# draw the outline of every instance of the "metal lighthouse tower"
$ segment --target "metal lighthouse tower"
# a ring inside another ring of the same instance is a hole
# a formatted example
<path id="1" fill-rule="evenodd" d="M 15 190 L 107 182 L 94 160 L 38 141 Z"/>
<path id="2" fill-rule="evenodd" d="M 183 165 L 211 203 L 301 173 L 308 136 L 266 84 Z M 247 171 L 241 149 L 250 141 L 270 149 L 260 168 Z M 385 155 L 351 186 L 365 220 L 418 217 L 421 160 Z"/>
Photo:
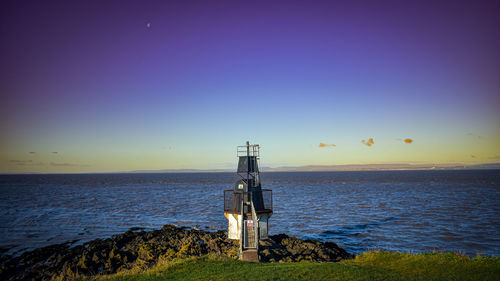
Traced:
<path id="1" fill-rule="evenodd" d="M 237 173 L 240 177 L 236 182 L 233 189 L 224 191 L 224 214 L 228 221 L 228 238 L 233 239 L 240 240 L 240 250 L 239 255 L 242 260 L 259 262 L 259 240 L 264 239 L 268 237 L 268 220 L 272 214 L 272 191 L 270 190 L 261 188 L 260 176 L 258 166 L 260 148 L 258 144 L 251 145 L 247 141 L 245 146 L 237 146 L 237 156 L 239 159 Z"/>

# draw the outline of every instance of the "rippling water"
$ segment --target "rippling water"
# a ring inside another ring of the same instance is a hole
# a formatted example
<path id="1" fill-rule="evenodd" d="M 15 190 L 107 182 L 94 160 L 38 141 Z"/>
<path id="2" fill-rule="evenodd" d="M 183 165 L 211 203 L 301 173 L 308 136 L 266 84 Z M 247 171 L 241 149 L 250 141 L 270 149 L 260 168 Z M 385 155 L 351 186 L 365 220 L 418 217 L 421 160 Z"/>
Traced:
<path id="1" fill-rule="evenodd" d="M 414 252 L 431 251 L 454 251 L 473 256 L 477 254 L 500 256 L 500 174 L 498 170 L 465 171 L 405 171 L 262 173 L 263 188 L 273 189 L 274 213 L 269 223 L 271 234 L 285 233 L 299 237 L 333 241 L 354 253 L 377 249 Z M 11 254 L 66 241 L 79 240 L 76 244 L 97 238 L 105 238 L 133 227 L 158 228 L 165 224 L 174 224 L 205 229 L 226 229 L 227 221 L 223 215 L 223 190 L 231 188 L 237 176 L 231 173 L 207 173 L 203 174 L 111 174 L 79 175 L 20 175 L 0 176 L 0 252 Z"/>

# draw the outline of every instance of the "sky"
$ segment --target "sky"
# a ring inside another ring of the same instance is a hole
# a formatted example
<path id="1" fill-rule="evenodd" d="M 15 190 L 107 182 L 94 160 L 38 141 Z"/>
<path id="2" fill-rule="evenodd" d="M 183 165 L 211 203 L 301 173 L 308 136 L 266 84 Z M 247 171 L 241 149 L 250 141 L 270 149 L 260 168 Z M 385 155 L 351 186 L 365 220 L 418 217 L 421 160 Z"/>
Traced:
<path id="1" fill-rule="evenodd" d="M 0 3 L 0 76 L 0 173 L 76 173 L 166 169 L 224 169 L 237 167 L 236 146 L 249 142 L 261 144 L 261 165 L 272 167 L 286 166 L 397 163 L 500 163 L 500 1 L 135 1 L 5 1 Z"/>

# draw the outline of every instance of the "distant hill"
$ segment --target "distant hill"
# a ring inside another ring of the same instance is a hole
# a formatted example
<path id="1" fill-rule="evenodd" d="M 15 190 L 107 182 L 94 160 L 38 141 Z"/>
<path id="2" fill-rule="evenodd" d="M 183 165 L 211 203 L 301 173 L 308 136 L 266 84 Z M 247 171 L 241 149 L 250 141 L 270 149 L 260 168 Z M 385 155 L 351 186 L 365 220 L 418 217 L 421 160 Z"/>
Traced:
<path id="1" fill-rule="evenodd" d="M 233 172 L 236 170 L 234 169 L 163 169 L 161 170 L 138 170 L 130 171 L 118 172 L 121 173 L 208 173 Z"/>
<path id="2" fill-rule="evenodd" d="M 500 169 L 500 163 L 479 164 L 469 165 L 458 163 L 436 164 L 403 164 L 396 163 L 392 164 L 361 164 L 339 165 L 318 165 L 296 166 L 268 167 L 262 167 L 259 169 L 263 172 L 295 172 L 318 171 L 370 171 L 393 170 L 450 170 L 473 169 Z M 122 173 L 205 173 L 228 172 L 235 172 L 236 167 L 233 169 L 173 169 L 151 170 L 143 170 L 127 171 Z"/>
<path id="3" fill-rule="evenodd" d="M 339 165 L 313 165 L 293 167 L 289 166 L 272 168 L 266 167 L 261 169 L 267 172 L 290 171 L 367 171 L 390 170 L 445 170 L 474 169 L 500 169 L 500 163 L 480 164 L 469 165 L 458 163 L 436 164 L 401 164 L 398 163 L 394 164 L 361 164 Z"/>
<path id="4" fill-rule="evenodd" d="M 339 171 L 373 171 L 396 170 L 453 170 L 482 169 L 500 169 L 500 163 L 476 164 L 470 165 L 459 163 L 435 164 L 405 164 L 396 163 L 392 164 L 360 164 L 338 165 L 317 165 L 295 166 L 269 167 L 264 166 L 259 168 L 261 172 L 288 172 Z M 104 174 L 110 173 L 114 174 L 133 173 L 227 173 L 225 172 L 234 173 L 236 170 L 236 163 L 233 169 L 172 169 L 150 170 L 139 170 L 115 172 L 92 172 L 91 174 L 101 173 Z M 31 172 L 25 172 L 21 173 L 0 173 L 0 175 L 7 175 L 16 174 L 20 175 L 27 174 L 45 174 L 47 173 Z"/>

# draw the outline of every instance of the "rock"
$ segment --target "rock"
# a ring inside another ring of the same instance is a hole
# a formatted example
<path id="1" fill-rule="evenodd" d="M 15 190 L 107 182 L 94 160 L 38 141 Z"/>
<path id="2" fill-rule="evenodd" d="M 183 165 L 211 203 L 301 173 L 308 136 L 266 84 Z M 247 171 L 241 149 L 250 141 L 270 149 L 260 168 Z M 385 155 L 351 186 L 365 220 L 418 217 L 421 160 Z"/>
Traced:
<path id="1" fill-rule="evenodd" d="M 354 256 L 348 253 L 343 249 L 339 247 L 334 243 L 330 242 L 323 243 L 313 240 L 302 240 L 282 234 L 278 234 L 260 242 L 261 257 L 261 261 L 268 262 L 274 261 L 293 262 L 297 262 L 303 260 L 309 260 L 319 262 L 330 262 L 353 258 Z"/>
<path id="2" fill-rule="evenodd" d="M 107 239 L 97 239 L 78 246 L 70 247 L 74 241 L 41 248 L 28 252 L 16 257 L 4 256 L 0 257 L 0 280 L 48 280 L 59 277 L 63 279 L 79 278 L 91 276 L 98 274 L 111 274 L 126 269 L 137 267 L 148 268 L 159 262 L 164 262 L 180 257 L 200 256 L 211 254 L 238 259 L 239 241 L 227 239 L 227 235 L 225 231 L 210 232 L 194 229 L 183 228 L 172 225 L 165 225 L 161 229 L 147 232 L 140 228 L 132 228 L 126 232 Z M 260 241 L 259 248 L 262 262 L 297 262 L 303 260 L 309 260 L 323 262 L 337 261 L 354 257 L 331 242 L 323 243 L 312 240 L 302 240 L 282 234 Z"/>

